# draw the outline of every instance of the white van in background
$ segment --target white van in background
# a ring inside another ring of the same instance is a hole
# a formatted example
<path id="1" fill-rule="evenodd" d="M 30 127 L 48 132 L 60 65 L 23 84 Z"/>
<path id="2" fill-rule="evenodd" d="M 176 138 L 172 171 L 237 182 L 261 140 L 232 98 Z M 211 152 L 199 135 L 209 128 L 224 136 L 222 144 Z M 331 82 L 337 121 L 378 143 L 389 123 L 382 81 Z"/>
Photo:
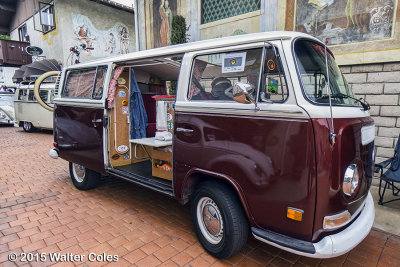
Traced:
<path id="1" fill-rule="evenodd" d="M 43 108 L 36 100 L 34 96 L 34 83 L 30 83 L 28 84 L 23 84 L 16 90 L 15 95 L 14 101 L 15 119 L 18 125 L 23 127 L 24 131 L 28 132 L 32 132 L 35 128 L 42 129 L 53 129 L 53 112 Z M 52 105 L 53 101 L 53 92 L 55 87 L 55 83 L 43 83 L 40 88 L 39 92 L 42 99 L 44 101 L 48 104 Z"/>
<path id="2" fill-rule="evenodd" d="M 14 92 L 8 92 L 0 91 L 0 124 L 14 124 L 15 119 L 14 108 Z"/>

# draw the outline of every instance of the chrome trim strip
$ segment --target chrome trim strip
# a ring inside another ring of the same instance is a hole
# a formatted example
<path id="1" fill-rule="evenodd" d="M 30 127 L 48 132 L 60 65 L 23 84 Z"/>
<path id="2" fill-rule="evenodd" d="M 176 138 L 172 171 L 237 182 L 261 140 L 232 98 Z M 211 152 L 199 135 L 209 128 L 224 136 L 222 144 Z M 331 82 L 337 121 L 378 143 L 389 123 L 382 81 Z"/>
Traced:
<path id="1" fill-rule="evenodd" d="M 229 115 L 257 116 L 258 117 L 270 117 L 268 116 L 274 117 L 297 118 L 308 118 L 307 114 L 306 114 L 299 110 L 264 110 L 256 111 L 253 109 L 242 109 L 222 108 L 200 107 L 196 108 L 192 107 L 188 107 L 178 106 L 180 107 L 175 107 L 175 111 L 182 112 L 199 113 Z"/>

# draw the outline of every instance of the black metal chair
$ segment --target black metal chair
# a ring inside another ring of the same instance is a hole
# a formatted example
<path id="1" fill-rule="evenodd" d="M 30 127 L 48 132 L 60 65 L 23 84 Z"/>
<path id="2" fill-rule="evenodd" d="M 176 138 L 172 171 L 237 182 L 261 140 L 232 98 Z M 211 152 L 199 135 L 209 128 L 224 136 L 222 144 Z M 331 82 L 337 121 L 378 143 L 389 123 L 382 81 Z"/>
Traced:
<path id="1" fill-rule="evenodd" d="M 386 189 L 392 189 L 392 194 L 395 196 L 399 196 L 400 191 L 400 187 L 398 184 L 396 187 L 395 183 L 400 183 L 400 135 L 395 148 L 393 157 L 387 160 L 377 164 L 375 164 L 375 173 L 379 173 L 380 170 L 379 197 L 378 204 L 382 205 L 390 202 L 400 200 L 400 197 L 384 202 L 383 199 Z M 383 173 L 384 168 L 386 168 L 390 165 L 389 169 Z M 381 194 L 382 186 L 383 181 L 384 183 L 383 191 Z"/>

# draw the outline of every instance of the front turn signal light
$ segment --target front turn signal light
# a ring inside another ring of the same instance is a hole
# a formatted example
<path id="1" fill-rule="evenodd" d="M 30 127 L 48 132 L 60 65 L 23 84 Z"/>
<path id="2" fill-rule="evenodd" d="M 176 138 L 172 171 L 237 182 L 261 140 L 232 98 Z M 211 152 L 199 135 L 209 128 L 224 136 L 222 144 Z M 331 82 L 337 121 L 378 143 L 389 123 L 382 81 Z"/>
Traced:
<path id="1" fill-rule="evenodd" d="M 351 219 L 351 215 L 348 211 L 344 211 L 344 212 L 337 214 L 329 216 L 326 216 L 324 217 L 323 226 L 324 229 L 330 230 L 334 229 L 339 228 L 347 224 Z"/>
<path id="2" fill-rule="evenodd" d="M 304 211 L 298 209 L 292 208 L 288 207 L 290 208 L 287 208 L 287 218 L 292 219 L 296 221 L 302 221 Z"/>

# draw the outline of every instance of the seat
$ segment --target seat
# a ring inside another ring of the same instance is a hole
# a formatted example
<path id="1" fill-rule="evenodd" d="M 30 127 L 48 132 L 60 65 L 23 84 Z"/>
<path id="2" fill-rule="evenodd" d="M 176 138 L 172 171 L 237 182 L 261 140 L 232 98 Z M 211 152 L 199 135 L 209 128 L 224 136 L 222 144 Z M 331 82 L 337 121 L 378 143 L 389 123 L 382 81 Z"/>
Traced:
<path id="1" fill-rule="evenodd" d="M 155 99 L 153 99 L 151 94 L 142 94 L 142 98 L 144 103 L 144 105 L 148 119 L 148 125 L 146 129 L 146 137 L 153 137 L 155 136 L 156 128 L 156 103 Z"/>
<path id="2" fill-rule="evenodd" d="M 387 201 L 383 201 L 384 196 L 387 189 L 390 190 L 391 186 L 393 196 L 399 196 L 400 191 L 400 134 L 396 145 L 393 157 L 387 160 L 377 164 L 375 164 L 375 172 L 378 173 L 380 172 L 379 195 L 379 199 L 378 204 L 382 205 L 390 202 L 400 200 L 400 197 Z M 385 171 L 384 173 L 384 168 L 389 168 Z M 382 185 L 383 187 L 383 193 L 382 190 Z M 399 185 L 396 185 L 397 182 Z M 384 187 L 383 185 L 384 182 Z"/>

